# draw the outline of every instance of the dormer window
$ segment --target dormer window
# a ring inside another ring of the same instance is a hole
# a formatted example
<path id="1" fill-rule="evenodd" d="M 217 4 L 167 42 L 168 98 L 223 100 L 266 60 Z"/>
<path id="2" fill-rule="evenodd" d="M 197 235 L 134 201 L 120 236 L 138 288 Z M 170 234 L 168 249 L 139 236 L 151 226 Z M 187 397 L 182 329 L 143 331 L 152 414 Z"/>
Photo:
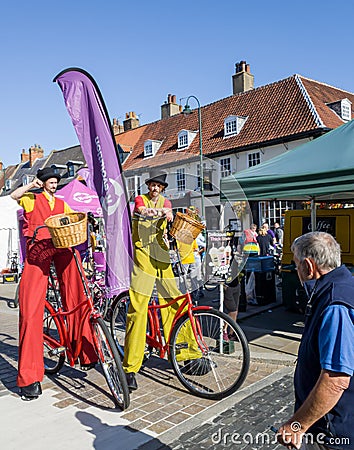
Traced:
<path id="1" fill-rule="evenodd" d="M 178 134 L 178 150 L 182 150 L 188 148 L 194 139 L 197 133 L 197 132 L 192 131 L 188 130 L 181 130 Z"/>
<path id="2" fill-rule="evenodd" d="M 155 155 L 159 149 L 162 143 L 162 141 L 154 140 L 146 140 L 144 144 L 144 157 L 151 157 Z"/>
<path id="3" fill-rule="evenodd" d="M 67 163 L 68 175 L 70 177 L 74 177 L 75 173 L 75 169 L 74 164 L 73 164 L 69 162 Z"/>
<path id="4" fill-rule="evenodd" d="M 327 104 L 329 108 L 331 108 L 343 121 L 347 121 L 351 120 L 352 113 L 351 108 L 352 103 L 346 98 L 342 99 L 342 100 Z"/>
<path id="5" fill-rule="evenodd" d="M 345 99 L 341 101 L 341 116 L 343 120 L 347 121 L 351 120 L 351 102 L 347 99 Z"/>
<path id="6" fill-rule="evenodd" d="M 234 136 L 235 135 L 239 134 L 243 126 L 247 119 L 247 117 L 244 117 L 231 115 L 227 117 L 224 121 L 224 137 Z"/>

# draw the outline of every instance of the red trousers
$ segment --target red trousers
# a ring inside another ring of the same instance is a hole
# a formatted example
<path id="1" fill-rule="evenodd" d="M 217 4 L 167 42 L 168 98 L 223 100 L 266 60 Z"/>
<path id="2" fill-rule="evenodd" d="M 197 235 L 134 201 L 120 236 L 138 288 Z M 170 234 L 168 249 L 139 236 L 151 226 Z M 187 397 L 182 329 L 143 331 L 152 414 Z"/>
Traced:
<path id="1" fill-rule="evenodd" d="M 55 266 L 60 286 L 61 297 L 64 309 L 70 310 L 85 299 L 83 284 L 77 268 L 73 253 L 70 249 L 58 249 L 54 247 L 50 238 L 30 244 L 30 239 L 27 243 L 25 264 L 20 283 L 19 298 L 20 308 L 19 331 L 19 355 L 17 385 L 21 387 L 43 380 L 44 374 L 43 343 L 43 316 L 50 265 L 53 259 Z M 82 348 L 79 356 L 81 364 L 87 364 L 97 361 L 97 356 L 92 343 L 92 336 L 89 324 L 87 320 L 83 329 Z M 76 313 L 67 316 L 71 333 L 70 337 L 74 348 L 78 332 L 78 326 L 82 312 L 80 307 Z"/>

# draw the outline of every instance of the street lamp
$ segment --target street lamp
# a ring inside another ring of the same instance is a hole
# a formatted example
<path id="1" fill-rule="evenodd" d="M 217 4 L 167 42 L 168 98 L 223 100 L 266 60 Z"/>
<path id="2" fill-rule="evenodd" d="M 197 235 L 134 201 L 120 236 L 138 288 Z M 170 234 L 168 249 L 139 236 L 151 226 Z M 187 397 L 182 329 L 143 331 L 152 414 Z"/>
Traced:
<path id="1" fill-rule="evenodd" d="M 201 108 L 200 103 L 197 97 L 193 95 L 187 97 L 186 103 L 183 110 L 183 114 L 188 115 L 192 113 L 192 111 L 189 105 L 189 100 L 192 98 L 197 102 L 198 106 L 198 113 L 199 135 L 199 145 L 200 167 L 200 181 L 201 203 L 201 215 L 204 220 L 206 220 L 205 212 L 204 197 L 204 177 L 203 160 L 202 137 L 202 127 Z"/>

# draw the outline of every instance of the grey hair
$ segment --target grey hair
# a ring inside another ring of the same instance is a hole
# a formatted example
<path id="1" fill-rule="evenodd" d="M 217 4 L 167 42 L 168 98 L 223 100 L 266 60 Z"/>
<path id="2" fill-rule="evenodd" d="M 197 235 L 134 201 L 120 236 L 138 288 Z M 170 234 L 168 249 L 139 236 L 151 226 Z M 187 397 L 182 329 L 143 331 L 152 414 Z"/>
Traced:
<path id="1" fill-rule="evenodd" d="M 306 258 L 311 258 L 320 269 L 333 270 L 341 265 L 341 251 L 340 246 L 334 238 L 333 236 L 328 233 L 315 231 L 307 233 L 295 239 L 292 244 L 291 249 L 297 259 L 301 262 Z"/>

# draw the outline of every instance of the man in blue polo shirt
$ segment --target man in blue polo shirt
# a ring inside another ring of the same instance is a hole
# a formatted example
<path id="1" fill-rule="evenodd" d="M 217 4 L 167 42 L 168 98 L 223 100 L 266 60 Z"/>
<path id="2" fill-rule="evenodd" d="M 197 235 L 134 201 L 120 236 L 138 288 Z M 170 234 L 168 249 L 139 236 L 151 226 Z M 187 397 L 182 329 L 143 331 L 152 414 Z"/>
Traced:
<path id="1" fill-rule="evenodd" d="M 292 248 L 299 278 L 307 292 L 309 298 L 306 310 L 305 326 L 299 351 L 294 381 L 296 402 L 294 415 L 278 429 L 278 441 L 288 448 L 315 449 L 354 449 L 354 285 L 354 279 L 349 271 L 341 262 L 340 246 L 329 233 L 312 232 L 295 239 Z"/>

